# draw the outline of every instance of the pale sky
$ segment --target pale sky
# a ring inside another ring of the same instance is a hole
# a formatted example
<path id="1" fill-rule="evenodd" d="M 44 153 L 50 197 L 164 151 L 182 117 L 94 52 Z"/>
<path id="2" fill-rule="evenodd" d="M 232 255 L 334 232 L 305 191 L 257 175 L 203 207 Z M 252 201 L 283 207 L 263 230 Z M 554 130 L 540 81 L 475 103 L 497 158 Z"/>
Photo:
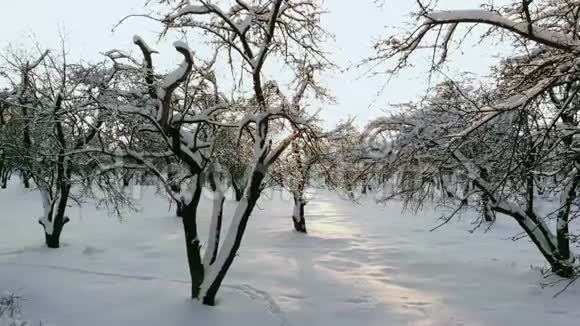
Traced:
<path id="1" fill-rule="evenodd" d="M 61 30 L 65 35 L 70 58 L 91 61 L 101 59 L 100 53 L 115 48 L 127 50 L 133 49 L 132 36 L 138 34 L 150 42 L 152 46 L 162 52 L 158 63 L 168 70 L 178 58 L 170 46 L 177 36 L 171 36 L 155 45 L 156 35 L 161 29 L 160 24 L 142 19 L 130 20 L 112 32 L 112 28 L 124 15 L 147 12 L 144 7 L 145 0 L 30 0 L 24 1 L 0 0 L 0 36 L 0 50 L 10 45 L 31 47 L 35 38 L 44 48 L 59 48 Z M 332 57 L 337 64 L 344 68 L 372 54 L 371 47 L 375 38 L 405 27 L 404 22 L 408 21 L 408 13 L 415 7 L 415 0 L 385 0 L 386 4 L 380 8 L 375 5 L 373 0 L 325 0 L 329 13 L 322 18 L 324 26 L 336 36 L 336 41 L 329 45 L 328 50 L 332 52 Z M 412 100 L 424 94 L 425 84 L 426 59 L 418 57 L 416 68 L 392 80 L 381 94 L 377 96 L 385 82 L 385 77 L 371 79 L 364 76 L 362 69 L 343 73 L 337 72 L 324 78 L 338 100 L 338 104 L 322 108 L 321 115 L 329 126 L 350 116 L 355 116 L 359 125 L 363 125 L 371 118 L 378 116 L 392 104 Z M 485 74 L 490 64 L 495 61 L 490 57 L 500 49 L 488 46 L 476 48 L 467 47 L 453 56 L 451 71 L 468 71 Z M 447 9 L 464 8 L 476 9 L 481 0 L 441 0 L 441 4 Z"/>

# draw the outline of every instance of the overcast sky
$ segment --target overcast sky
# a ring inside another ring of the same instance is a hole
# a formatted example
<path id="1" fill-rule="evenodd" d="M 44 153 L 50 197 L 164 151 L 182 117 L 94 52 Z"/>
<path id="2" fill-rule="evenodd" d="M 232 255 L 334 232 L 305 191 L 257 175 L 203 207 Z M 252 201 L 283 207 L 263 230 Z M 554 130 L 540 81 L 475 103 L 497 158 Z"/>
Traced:
<path id="1" fill-rule="evenodd" d="M 10 44 L 17 46 L 30 46 L 35 39 L 44 48 L 58 48 L 61 31 L 65 34 L 70 57 L 89 61 L 100 59 L 100 53 L 113 48 L 132 50 L 132 36 L 138 34 L 146 39 L 154 40 L 161 27 L 156 23 L 140 19 L 133 19 L 122 25 L 113 32 L 112 27 L 127 14 L 147 12 L 143 7 L 145 0 L 30 0 L 24 1 L 0 0 L 0 36 L 0 48 L 4 48 Z M 344 68 L 370 55 L 373 40 L 397 29 L 404 29 L 409 13 L 414 7 L 416 1 L 406 0 L 385 0 L 386 4 L 382 7 L 377 7 L 372 0 L 325 0 L 329 13 L 324 16 L 323 25 L 336 36 L 336 41 L 328 46 L 336 63 Z M 425 83 L 426 60 L 418 57 L 417 68 L 392 80 L 381 94 L 377 96 L 385 82 L 384 78 L 367 79 L 361 70 L 335 74 L 325 77 L 339 104 L 322 108 L 321 114 L 329 126 L 349 116 L 355 116 L 361 125 L 371 118 L 379 115 L 392 104 L 414 99 L 424 93 Z M 492 47 L 468 48 L 453 57 L 452 71 L 468 71 L 485 74 L 492 61 L 491 56 L 498 51 Z M 175 39 L 171 37 L 158 44 L 150 43 L 162 53 L 159 64 L 168 70 L 179 57 L 174 56 L 170 46 Z M 441 5 L 446 9 L 465 8 L 478 8 L 479 0 L 441 0 Z"/>

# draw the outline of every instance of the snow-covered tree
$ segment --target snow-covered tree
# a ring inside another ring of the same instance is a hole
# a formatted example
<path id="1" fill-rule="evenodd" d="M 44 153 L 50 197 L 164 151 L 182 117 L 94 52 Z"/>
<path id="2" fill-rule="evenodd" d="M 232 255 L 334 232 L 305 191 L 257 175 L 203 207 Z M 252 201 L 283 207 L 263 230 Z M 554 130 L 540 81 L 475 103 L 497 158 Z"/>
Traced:
<path id="1" fill-rule="evenodd" d="M 12 68 L 5 76 L 13 87 L 13 91 L 3 99 L 3 132 L 7 132 L 2 140 L 5 156 L 10 163 L 12 169 L 19 169 L 25 179 L 32 178 L 41 196 L 44 211 L 39 220 L 44 229 L 46 245 L 51 248 L 59 248 L 62 228 L 69 220 L 65 214 L 71 198 L 74 186 L 83 184 L 80 171 L 93 160 L 84 154 L 82 149 L 95 138 L 101 125 L 99 99 L 104 96 L 112 72 L 101 64 L 84 65 L 68 63 L 64 55 L 56 55 L 46 51 L 33 61 L 17 55 L 6 56 L 7 62 Z"/>
<path id="2" fill-rule="evenodd" d="M 286 159 L 286 164 L 285 169 L 281 174 L 285 180 L 283 183 L 293 195 L 294 205 L 292 213 L 292 219 L 295 231 L 303 233 L 307 233 L 305 216 L 304 211 L 307 201 L 306 195 L 305 191 L 311 180 L 313 169 L 316 164 L 319 160 L 317 153 L 307 145 L 305 140 L 298 139 L 292 142 L 291 151 Z"/>
<path id="3" fill-rule="evenodd" d="M 3 114 L 12 121 L 11 126 L 14 126 L 16 118 L 20 120 L 20 124 L 17 129 L 11 128 L 12 133 L 10 137 L 20 138 L 20 146 L 19 150 L 26 152 L 32 147 L 29 122 L 33 115 L 30 111 L 31 106 L 33 106 L 34 90 L 32 86 L 33 81 L 31 80 L 33 71 L 43 62 L 48 52 L 41 53 L 37 57 L 33 58 L 33 54 L 21 50 L 9 49 L 4 58 L 4 67 L 2 74 L 4 81 L 11 85 L 11 89 L 5 91 L 3 97 Z M 26 170 L 18 169 L 26 189 L 30 187 L 29 181 L 30 177 Z M 5 120 L 3 130 L 10 129 Z M 4 157 L 6 154 L 6 146 L 4 146 Z M 5 157 L 3 161 L 7 161 Z"/>
<path id="4" fill-rule="evenodd" d="M 545 107 L 542 102 L 528 104 L 528 109 L 524 111 L 509 110 L 501 118 L 489 123 L 480 123 L 501 106 L 501 95 L 497 97 L 500 102 L 497 106 L 486 96 L 481 96 L 455 83 L 445 83 L 435 88 L 434 93 L 417 105 L 407 105 L 402 113 L 378 119 L 368 126 L 366 158 L 391 182 L 385 190 L 385 199 L 396 196 L 404 198 L 408 203 L 420 206 L 428 199 L 455 206 L 455 211 L 445 218 L 444 224 L 463 208 L 471 206 L 480 210 L 487 221 L 493 221 L 493 211 L 514 218 L 537 247 L 556 274 L 566 277 L 573 276 L 575 259 L 570 250 L 570 242 L 573 238 L 568 231 L 567 223 L 577 215 L 575 191 L 576 181 L 575 163 L 558 133 L 549 131 L 553 116 L 545 114 Z M 560 206 L 547 214 L 542 212 L 536 202 L 540 190 L 560 199 Z M 556 232 L 552 231 L 551 219 L 556 219 Z M 558 182 L 553 182 L 553 176 L 557 176 Z"/>
<path id="5" fill-rule="evenodd" d="M 185 42 L 175 42 L 176 50 L 184 57 L 184 61 L 176 71 L 160 78 L 153 72 L 153 50 L 139 37 L 134 38 L 144 57 L 144 72 L 147 90 L 136 92 L 132 100 L 112 108 L 118 112 L 140 115 L 149 122 L 140 129 L 152 131 L 164 142 L 170 155 L 177 157 L 190 174 L 187 184 L 176 194 L 168 184 L 167 190 L 175 200 L 183 205 L 183 222 L 192 287 L 191 295 L 210 305 L 215 304 L 215 297 L 240 247 L 248 221 L 261 193 L 262 185 L 270 167 L 290 145 L 293 140 L 300 137 L 308 128 L 309 120 L 306 114 L 297 111 L 283 97 L 270 94 L 277 89 L 276 83 L 264 80 L 264 68 L 276 57 L 300 77 L 301 72 L 298 68 L 307 56 L 313 62 L 325 60 L 319 44 L 325 34 L 319 25 L 321 10 L 315 1 L 294 2 L 282 0 L 244 2 L 237 1 L 229 6 L 225 4 L 218 5 L 207 1 L 186 2 L 182 1 L 159 1 L 168 14 L 162 18 L 167 30 L 203 30 L 207 43 L 216 49 L 214 58 L 236 57 L 229 61 L 231 69 L 238 72 L 240 79 L 252 85 L 229 100 L 219 92 L 209 92 L 205 85 L 214 85 L 217 90 L 218 81 L 207 73 L 214 65 L 197 67 L 191 50 Z M 234 212 L 231 225 L 226 232 L 221 248 L 217 248 L 216 235 L 220 235 L 219 214 L 212 216 L 209 244 L 212 259 L 202 259 L 200 239 L 197 226 L 197 209 L 201 192 L 201 173 L 206 172 L 215 175 L 215 168 L 221 165 L 214 164 L 212 157 L 217 129 L 231 127 L 232 114 L 241 134 L 252 143 L 252 151 L 247 166 L 243 195 Z M 152 169 L 159 178 L 164 179 L 163 173 L 153 168 L 143 153 L 135 153 L 127 148 L 117 147 L 112 156 L 121 156 Z M 187 100 L 191 95 L 188 85 L 200 91 L 203 101 Z M 117 51 L 110 53 L 115 59 L 130 59 Z M 167 153 L 150 153 L 146 156 L 165 156 Z"/>
<path id="6" fill-rule="evenodd" d="M 416 28 L 406 34 L 394 35 L 376 44 L 377 55 L 369 60 L 376 63 L 387 62 L 395 66 L 390 72 L 399 72 L 411 63 L 415 53 L 427 50 L 432 56 L 432 67 L 434 72 L 445 65 L 454 46 L 464 47 L 464 32 L 473 31 L 473 25 L 487 27 L 480 36 L 485 39 L 493 38 L 512 41 L 516 53 L 499 63 L 494 70 L 495 85 L 488 90 L 487 101 L 467 95 L 466 102 L 473 102 L 461 109 L 439 103 L 445 98 L 437 94 L 426 104 L 412 109 L 410 113 L 378 120 L 371 124 L 370 130 L 395 132 L 382 144 L 389 144 L 374 158 L 387 162 L 405 162 L 409 168 L 401 167 L 397 173 L 407 173 L 401 182 L 412 179 L 410 192 L 416 195 L 425 194 L 426 179 L 430 180 L 438 174 L 442 175 L 440 184 L 450 183 L 444 179 L 457 179 L 457 171 L 461 172 L 466 194 L 457 196 L 450 191 L 449 197 L 460 198 L 460 203 L 467 203 L 467 197 L 475 194 L 492 210 L 514 218 L 538 248 L 555 273 L 564 277 L 574 276 L 575 258 L 570 249 L 570 242 L 576 238 L 569 233 L 568 223 L 577 215 L 578 161 L 576 138 L 578 127 L 578 62 L 579 24 L 578 1 L 546 1 L 509 1 L 503 6 L 483 5 L 480 9 L 439 11 L 435 2 L 426 5 L 423 1 L 417 1 Z M 535 199 L 539 191 L 559 198 L 560 206 L 550 214 L 541 213 Z M 550 219 L 556 219 L 555 233 L 550 227 Z M 462 93 L 462 87 L 456 87 L 455 92 Z"/>
<path id="7" fill-rule="evenodd" d="M 316 130 L 305 138 L 296 139 L 292 144 L 289 150 L 275 167 L 279 180 L 279 185 L 292 194 L 294 203 L 292 214 L 294 229 L 298 232 L 307 233 L 306 223 L 305 208 L 309 201 L 306 188 L 336 190 L 342 191 L 353 186 L 344 177 L 353 171 L 348 171 L 356 162 L 351 159 L 354 146 L 349 146 L 349 137 L 354 142 L 361 137 L 352 133 L 354 128 L 350 120 L 329 131 L 325 131 L 318 125 L 312 125 Z"/>
<path id="8" fill-rule="evenodd" d="M 12 119 L 14 108 L 8 105 L 9 104 L 7 100 L 10 95 L 9 89 L 6 89 L 0 92 L 0 139 L 8 139 L 8 137 L 14 137 L 19 134 L 14 128 L 14 124 L 8 122 Z M 7 143 L 0 141 L 0 188 L 4 190 L 7 186 L 7 183 L 12 173 L 14 168 L 9 156 L 10 149 Z"/>
<path id="9" fill-rule="evenodd" d="M 227 188 L 232 190 L 235 200 L 240 201 L 243 196 L 243 191 L 247 183 L 248 171 L 248 164 L 251 160 L 253 151 L 252 138 L 246 133 L 240 133 L 237 128 L 220 128 L 215 138 L 214 155 L 215 159 L 219 164 L 220 168 L 227 176 Z M 233 120 L 229 120 L 225 122 L 231 124 L 237 123 Z"/>

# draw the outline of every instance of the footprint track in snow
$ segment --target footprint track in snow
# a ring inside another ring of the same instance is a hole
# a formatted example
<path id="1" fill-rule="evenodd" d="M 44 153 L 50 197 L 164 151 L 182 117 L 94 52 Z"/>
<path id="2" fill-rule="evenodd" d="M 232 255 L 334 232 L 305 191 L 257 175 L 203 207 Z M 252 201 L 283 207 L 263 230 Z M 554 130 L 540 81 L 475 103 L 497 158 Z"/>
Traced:
<path id="1" fill-rule="evenodd" d="M 160 281 L 185 284 L 190 284 L 190 282 L 185 280 L 159 278 L 155 276 L 150 276 L 129 274 L 105 272 L 96 271 L 85 269 L 61 266 L 36 264 L 0 262 L 0 265 L 11 266 L 15 266 L 35 268 L 48 269 L 68 272 L 80 274 L 86 274 L 137 280 L 146 281 Z M 258 299 L 264 303 L 270 314 L 271 314 L 281 321 L 281 326 L 291 326 L 291 325 L 281 308 L 273 297 L 266 291 L 260 290 L 255 287 L 248 284 L 235 285 L 231 284 L 223 284 L 222 288 L 238 291 L 244 294 L 250 299 L 254 301 Z"/>

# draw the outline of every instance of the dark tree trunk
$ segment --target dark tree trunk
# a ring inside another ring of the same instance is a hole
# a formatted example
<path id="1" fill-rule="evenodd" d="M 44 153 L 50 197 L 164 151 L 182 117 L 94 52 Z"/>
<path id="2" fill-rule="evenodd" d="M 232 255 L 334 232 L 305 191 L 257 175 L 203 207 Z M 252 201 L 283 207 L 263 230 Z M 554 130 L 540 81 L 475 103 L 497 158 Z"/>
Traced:
<path id="1" fill-rule="evenodd" d="M 0 156 L 0 186 L 2 189 L 6 189 L 7 181 L 7 172 L 5 168 L 5 155 L 3 152 Z M 0 127 L 2 123 L 2 119 L 1 110 L 0 112 Z"/>
<path id="2" fill-rule="evenodd" d="M 182 202 L 178 201 L 176 201 L 176 216 L 179 217 L 183 217 L 183 213 L 184 205 Z M 175 184 L 174 184 L 170 186 L 172 191 L 176 193 L 179 193 L 180 191 L 180 186 Z"/>
<path id="3" fill-rule="evenodd" d="M 6 189 L 7 187 L 8 175 L 4 174 L 6 175 L 2 175 L 1 178 L 0 182 L 0 186 L 2 189 Z"/>
<path id="4" fill-rule="evenodd" d="M 478 180 L 474 180 L 474 186 L 478 187 L 481 191 L 488 194 L 489 198 L 492 202 L 494 211 L 510 216 L 515 219 L 520 226 L 527 234 L 550 265 L 554 273 L 562 277 L 569 278 L 573 276 L 574 270 L 571 264 L 569 264 L 569 260 L 562 259 L 558 253 L 557 245 L 554 241 L 554 236 L 543 221 L 532 210 L 528 211 L 507 209 L 499 205 L 496 200 Z"/>
<path id="5" fill-rule="evenodd" d="M 211 265 L 215 262 L 218 253 L 222 227 L 223 221 L 223 206 L 226 198 L 222 195 L 219 199 L 214 201 L 214 213 L 217 219 L 215 227 L 215 236 L 214 241 L 215 241 L 214 245 L 209 261 L 209 265 Z"/>
<path id="6" fill-rule="evenodd" d="M 57 206 L 49 213 L 49 222 L 52 222 L 52 232 L 48 233 L 47 228 L 42 221 L 38 222 L 43 226 L 45 233 L 45 241 L 46 245 L 50 248 L 55 248 L 55 249 L 60 247 L 60 238 L 64 225 L 69 222 L 69 218 L 65 215 L 70 192 L 70 185 L 63 185 L 60 191 L 60 199 Z"/>
<path id="7" fill-rule="evenodd" d="M 223 208 L 225 200 L 225 195 L 221 189 L 219 177 L 216 174 L 212 166 L 209 170 L 208 177 L 208 182 L 213 193 L 212 214 L 211 218 L 208 243 L 204 258 L 204 263 L 207 265 L 211 265 L 215 262 L 218 253 L 220 240 L 223 216 Z M 215 218 L 215 224 L 213 223 Z"/>
<path id="8" fill-rule="evenodd" d="M 563 201 L 563 207 L 560 207 L 557 217 L 557 231 L 556 235 L 557 241 L 557 257 L 566 263 L 559 267 L 565 275 L 557 274 L 564 277 L 572 277 L 574 274 L 574 270 L 572 264 L 574 257 L 571 252 L 570 247 L 569 227 L 571 206 L 575 201 L 577 197 L 577 189 L 580 184 L 580 172 L 576 170 L 576 174 L 572 179 L 562 195 L 561 202 Z M 574 126 L 579 125 L 575 121 L 574 117 L 564 113 L 561 118 L 566 124 Z M 563 138 L 563 142 L 571 149 L 573 146 L 574 136 L 571 134 Z M 580 162 L 580 156 L 577 155 L 573 158 L 577 166 Z"/>
<path id="9" fill-rule="evenodd" d="M 181 213 L 184 230 L 187 257 L 191 280 L 191 298 L 198 298 L 201 284 L 202 284 L 204 276 L 204 270 L 200 250 L 201 246 L 197 230 L 197 210 L 201 195 L 202 188 L 199 176 L 196 180 L 196 186 L 190 203 L 180 205 L 182 208 Z"/>
<path id="10" fill-rule="evenodd" d="M 508 211 L 498 210 L 500 212 L 514 217 L 518 223 L 526 233 L 539 250 L 549 264 L 553 272 L 559 276 L 566 278 L 571 278 L 574 274 L 574 270 L 573 265 L 569 264 L 569 260 L 562 257 L 557 248 L 552 243 L 550 239 L 550 231 L 545 229 L 544 224 L 540 223 L 537 216 L 532 213 L 527 213 L 528 217 L 533 221 L 533 226 L 531 226 L 524 221 L 525 217 Z M 543 244 L 549 244 L 549 248 L 545 248 Z"/>
<path id="11" fill-rule="evenodd" d="M 488 222 L 494 222 L 495 220 L 495 215 L 489 206 L 490 204 L 489 196 L 485 194 L 483 194 L 481 199 L 482 203 L 482 215 L 485 221 Z"/>
<path id="12" fill-rule="evenodd" d="M 183 216 L 183 204 L 179 203 L 177 203 L 176 208 L 176 216 L 182 218 Z"/>
<path id="13" fill-rule="evenodd" d="M 53 217 L 49 221 L 52 225 L 52 232 L 46 232 L 47 227 L 43 225 L 45 229 L 45 239 L 46 243 L 49 248 L 60 248 L 60 237 L 63 227 L 70 220 L 65 215 L 71 188 L 70 179 L 71 175 L 70 162 L 70 158 L 65 155 L 65 148 L 67 147 L 66 138 L 63 131 L 62 122 L 58 118 L 55 122 L 55 128 L 57 139 L 60 145 L 59 155 L 57 160 L 56 171 L 56 182 L 57 188 L 56 193 L 59 198 L 57 207 L 52 207 L 50 214 L 47 218 Z M 59 95 L 56 100 L 54 115 L 60 110 L 62 102 L 62 95 Z M 29 177 L 28 173 L 23 172 L 23 179 L 25 184 L 25 188 L 29 187 Z M 30 138 L 27 144 L 31 145 Z"/>
<path id="14" fill-rule="evenodd" d="M 249 187 L 247 194 L 247 204 L 242 214 L 236 233 L 232 249 L 228 254 L 222 267 L 212 284 L 210 285 L 206 294 L 203 298 L 202 303 L 211 306 L 215 305 L 215 299 L 218 291 L 224 279 L 236 256 L 242 241 L 249 218 L 260 196 L 260 189 L 262 181 L 264 177 L 264 173 L 260 171 L 255 170 L 252 174 Z"/>
<path id="15" fill-rule="evenodd" d="M 211 259 L 210 261 L 210 265 L 214 263 L 217 257 L 218 250 L 219 248 L 219 244 L 221 233 L 222 224 L 223 218 L 223 206 L 225 201 L 225 197 L 222 197 L 219 206 L 219 211 L 216 229 L 217 234 L 215 239 L 216 243 L 216 244 L 212 253 Z"/>
<path id="16" fill-rule="evenodd" d="M 494 212 L 490 209 L 491 201 L 489 194 L 488 195 L 485 191 L 481 196 L 481 200 L 482 212 L 483 217 L 486 222 L 494 222 L 495 220 L 495 216 Z M 481 173 L 480 175 L 483 180 L 488 181 L 489 177 L 487 169 L 483 168 L 481 169 Z"/>
<path id="17" fill-rule="evenodd" d="M 571 259 L 571 255 L 569 233 L 568 218 L 569 212 L 562 212 L 562 211 L 558 213 L 557 237 L 558 249 L 558 258 L 563 260 L 570 261 Z"/>
<path id="18" fill-rule="evenodd" d="M 558 275 L 565 278 L 571 278 L 574 274 L 574 270 L 572 266 L 567 263 L 569 259 L 565 259 L 558 253 L 557 248 L 553 248 L 553 252 L 546 252 L 540 243 L 541 239 L 538 239 L 534 232 L 535 230 L 530 229 L 527 225 L 525 225 L 518 220 L 519 223 L 526 232 L 531 239 L 536 245 L 542 254 L 550 265 L 553 272 Z M 535 227 L 538 228 L 542 231 L 542 234 L 547 234 L 548 230 L 545 230 L 539 225 Z"/>
<path id="19" fill-rule="evenodd" d="M 240 186 L 239 187 L 235 181 L 232 181 L 232 187 L 234 191 L 235 200 L 238 202 L 242 199 L 243 193 L 243 191 Z"/>
<path id="20" fill-rule="evenodd" d="M 23 185 L 25 189 L 29 189 L 30 187 L 30 183 L 29 178 L 30 178 L 28 174 L 26 172 L 22 171 L 21 174 Z"/>
<path id="21" fill-rule="evenodd" d="M 58 214 L 53 217 L 55 220 L 53 227 L 53 230 L 51 234 L 45 233 L 45 242 L 47 247 L 55 249 L 60 247 L 60 238 L 64 225 L 69 222 L 69 218 Z"/>
<path id="22" fill-rule="evenodd" d="M 580 174 L 576 174 L 570 184 L 564 191 L 563 207 L 560 207 L 557 217 L 557 240 L 558 250 L 557 248 L 558 258 L 566 262 L 570 265 L 574 259 L 570 249 L 569 223 L 571 206 L 577 197 L 577 188 L 580 183 Z"/>
<path id="23" fill-rule="evenodd" d="M 0 170 L 0 186 L 2 189 L 6 189 L 7 187 L 8 179 L 10 178 L 11 174 L 11 170 L 2 164 L 3 166 Z"/>
<path id="24" fill-rule="evenodd" d="M 294 207 L 292 219 L 294 226 L 295 231 L 302 233 L 307 233 L 305 217 L 304 216 L 304 208 L 306 204 L 305 200 L 304 200 L 302 195 L 295 193 L 293 197 L 294 197 Z"/>
<path id="25" fill-rule="evenodd" d="M 126 175 L 123 175 L 122 180 L 123 178 L 123 187 L 128 187 L 130 184 L 131 178 L 132 180 L 132 175 L 128 174 L 124 174 Z"/>
<path id="26" fill-rule="evenodd" d="M 574 267 L 569 264 L 564 263 L 560 260 L 557 260 L 553 263 L 551 263 L 551 267 L 553 272 L 557 275 L 564 278 L 572 278 L 575 274 Z"/>

